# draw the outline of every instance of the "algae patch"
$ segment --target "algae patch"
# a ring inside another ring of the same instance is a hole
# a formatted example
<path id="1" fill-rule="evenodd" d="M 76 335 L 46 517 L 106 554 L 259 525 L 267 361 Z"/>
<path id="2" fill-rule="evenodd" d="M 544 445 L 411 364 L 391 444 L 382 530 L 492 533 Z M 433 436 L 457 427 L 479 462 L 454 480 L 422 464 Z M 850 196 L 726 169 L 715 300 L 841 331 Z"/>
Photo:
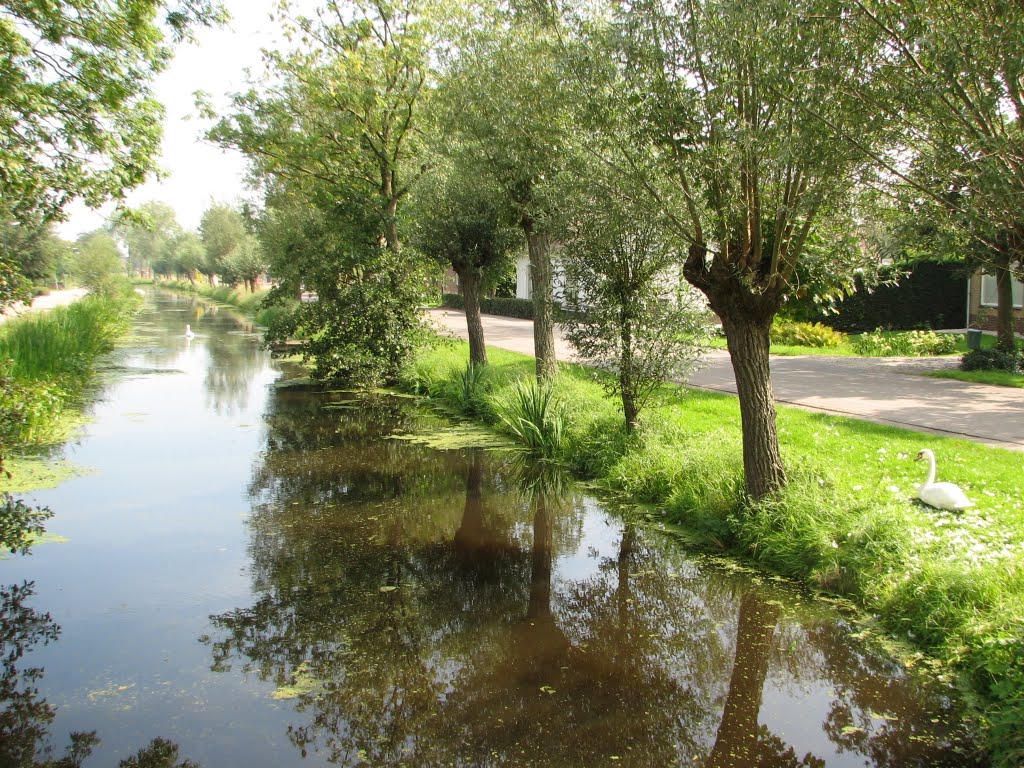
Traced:
<path id="1" fill-rule="evenodd" d="M 66 481 L 89 473 L 87 469 L 66 460 L 51 461 L 41 458 L 31 457 L 15 457 L 5 460 L 5 467 L 12 475 L 8 478 L 0 477 L 0 491 L 19 493 L 55 488 Z"/>
<path id="2" fill-rule="evenodd" d="M 500 449 L 513 450 L 518 447 L 509 440 L 482 427 L 468 423 L 442 427 L 437 429 L 405 434 L 393 435 L 387 439 L 401 440 L 438 450 L 487 449 Z"/>
<path id="3" fill-rule="evenodd" d="M 302 662 L 296 669 L 290 685 L 281 685 L 271 694 L 271 698 L 277 700 L 294 699 L 309 695 L 313 695 L 321 691 L 323 686 L 311 673 L 306 662 Z"/>

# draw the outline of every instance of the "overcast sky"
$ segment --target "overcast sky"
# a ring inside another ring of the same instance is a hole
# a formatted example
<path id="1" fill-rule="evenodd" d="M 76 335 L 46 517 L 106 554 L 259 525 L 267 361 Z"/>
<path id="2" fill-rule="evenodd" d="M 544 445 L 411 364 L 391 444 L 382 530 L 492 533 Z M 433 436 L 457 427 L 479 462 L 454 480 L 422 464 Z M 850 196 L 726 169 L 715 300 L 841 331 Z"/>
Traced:
<path id="1" fill-rule="evenodd" d="M 128 194 L 128 204 L 136 205 L 153 200 L 169 203 L 176 211 L 179 223 L 186 228 L 195 229 L 204 210 L 213 202 L 232 203 L 244 196 L 244 161 L 238 153 L 224 151 L 205 142 L 200 136 L 209 124 L 196 116 L 193 94 L 199 90 L 207 92 L 218 109 L 227 105 L 226 94 L 244 89 L 245 81 L 244 70 L 250 67 L 256 75 L 262 72 L 260 49 L 278 47 L 281 41 L 280 24 L 268 20 L 277 0 L 224 0 L 233 20 L 224 28 L 200 30 L 197 44 L 184 44 L 179 47 L 171 64 L 155 81 L 155 96 L 164 104 L 166 111 L 161 165 L 169 174 L 160 181 L 151 181 Z M 111 204 L 96 212 L 76 204 L 68 209 L 71 218 L 57 227 L 61 236 L 69 240 L 101 226 L 115 208 Z M 311 0 L 302 5 L 315 7 Z"/>

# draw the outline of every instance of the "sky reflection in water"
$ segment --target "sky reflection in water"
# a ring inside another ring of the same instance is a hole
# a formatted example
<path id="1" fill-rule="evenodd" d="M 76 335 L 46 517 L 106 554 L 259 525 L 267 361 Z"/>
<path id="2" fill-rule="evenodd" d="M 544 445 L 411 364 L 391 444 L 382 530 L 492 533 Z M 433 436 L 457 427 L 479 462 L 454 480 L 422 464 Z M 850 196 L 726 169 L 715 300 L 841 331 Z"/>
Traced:
<path id="1" fill-rule="evenodd" d="M 26 593 L 6 589 L 1 620 L 7 633 L 26 626 L 24 661 L 4 667 L 0 728 L 36 749 L 49 741 L 62 749 L 70 732 L 96 730 L 101 741 L 88 765 L 112 765 L 159 736 L 180 745 L 180 754 L 203 765 L 474 765 L 961 766 L 954 704 L 849 636 L 851 629 L 831 612 L 761 579 L 723 570 L 616 516 L 563 480 L 505 456 L 469 451 L 441 452 L 386 438 L 432 422 L 401 401 L 377 397 L 336 409 L 353 395 L 270 389 L 277 372 L 244 322 L 173 296 L 151 301 L 83 440 L 67 449 L 69 458 L 96 471 L 34 496 L 58 513 L 49 527 L 70 543 L 39 546 L 31 557 L 0 562 L 0 584 L 33 583 Z M 35 710 L 13 704 L 34 685 Z M 183 336 L 186 321 L 199 334 L 189 342 Z"/>

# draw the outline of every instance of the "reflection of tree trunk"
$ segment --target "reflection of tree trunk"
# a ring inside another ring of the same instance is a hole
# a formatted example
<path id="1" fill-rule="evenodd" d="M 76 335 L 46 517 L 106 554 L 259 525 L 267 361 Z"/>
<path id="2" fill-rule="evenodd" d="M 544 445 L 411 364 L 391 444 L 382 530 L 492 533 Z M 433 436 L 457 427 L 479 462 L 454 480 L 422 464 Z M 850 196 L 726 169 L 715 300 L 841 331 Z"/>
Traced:
<path id="1" fill-rule="evenodd" d="M 478 268 L 468 266 L 458 270 L 459 281 L 462 289 L 470 350 L 470 362 L 476 365 L 485 365 L 487 360 L 480 306 L 480 290 L 482 275 Z"/>
<path id="2" fill-rule="evenodd" d="M 744 594 L 740 602 L 735 657 L 726 703 L 714 746 L 704 768 L 746 768 L 757 764 L 758 718 L 768 666 L 772 640 L 779 614 L 778 608 L 764 601 L 752 591 Z"/>
<path id="3" fill-rule="evenodd" d="M 454 540 L 456 551 L 460 553 L 472 552 L 480 547 L 484 540 L 483 506 L 481 489 L 483 470 L 479 454 L 474 451 L 472 457 L 472 462 L 467 470 L 466 483 L 466 496 L 463 515 L 459 528 L 456 532 Z"/>
<path id="4" fill-rule="evenodd" d="M 534 519 L 530 597 L 527 618 L 534 619 L 551 616 L 551 591 L 553 520 L 545 497 L 543 492 L 536 497 L 536 507 Z"/>
<path id="5" fill-rule="evenodd" d="M 631 589 L 630 582 L 630 567 L 636 536 L 636 530 L 634 525 L 626 524 L 623 529 L 617 562 L 617 579 L 616 600 L 619 617 L 620 628 L 625 630 L 630 614 Z"/>

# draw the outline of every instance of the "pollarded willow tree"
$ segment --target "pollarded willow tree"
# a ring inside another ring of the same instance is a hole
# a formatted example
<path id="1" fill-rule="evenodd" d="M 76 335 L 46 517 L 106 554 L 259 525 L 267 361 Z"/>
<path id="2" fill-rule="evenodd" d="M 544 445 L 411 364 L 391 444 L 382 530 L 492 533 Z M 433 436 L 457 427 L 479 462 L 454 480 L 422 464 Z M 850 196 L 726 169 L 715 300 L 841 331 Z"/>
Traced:
<path id="1" fill-rule="evenodd" d="M 534 318 L 534 348 L 538 380 L 550 380 L 557 371 L 554 338 L 554 318 L 551 213 L 557 203 L 552 184 L 565 170 L 574 138 L 567 78 L 559 53 L 560 20 L 542 3 L 486 2 L 469 5 L 470 11 L 451 49 L 457 53 L 447 62 L 439 96 L 448 117 L 449 128 L 457 137 L 467 155 L 475 156 L 479 171 L 492 177 L 502 188 L 514 208 L 527 244 Z"/>
<path id="2" fill-rule="evenodd" d="M 639 0 L 614 6 L 607 24 L 591 20 L 589 34 L 609 41 L 606 56 L 587 55 L 590 74 L 588 95 L 607 113 L 602 129 L 625 158 L 619 169 L 647 193 L 648 204 L 658 207 L 679 236 L 689 243 L 683 271 L 688 281 L 704 293 L 723 325 L 736 378 L 742 420 L 745 485 L 748 495 L 758 500 L 784 487 L 786 475 L 780 452 L 769 364 L 769 331 L 774 316 L 799 285 L 800 265 L 813 258 L 807 241 L 823 221 L 852 216 L 861 178 L 872 166 L 871 155 L 885 138 L 885 117 L 862 97 L 869 91 L 874 105 L 884 102 L 886 63 L 875 31 L 855 6 L 840 0 L 796 0 L 786 3 L 728 0 Z M 828 266 L 835 274 L 853 269 L 856 264 L 836 261 Z"/>
<path id="3" fill-rule="evenodd" d="M 271 297 L 271 302 L 288 302 L 302 286 L 315 292 L 320 300 L 307 305 L 277 332 L 284 333 L 301 324 L 311 336 L 307 351 L 316 357 L 318 376 L 372 380 L 392 377 L 404 361 L 420 323 L 417 305 L 423 283 L 412 253 L 402 250 L 399 235 L 400 206 L 425 168 L 420 122 L 431 73 L 429 50 L 433 23 L 428 7 L 419 0 L 330 2 L 315 18 L 298 17 L 290 23 L 305 45 L 300 51 L 268 53 L 270 79 L 234 98 L 233 114 L 221 119 L 209 134 L 223 145 L 237 147 L 249 158 L 252 176 L 264 186 L 266 210 L 259 228 L 273 270 L 289 278 Z M 311 224 L 308 233 L 300 229 L 285 237 L 279 226 L 290 222 Z"/>
<path id="4" fill-rule="evenodd" d="M 487 364 L 487 358 L 480 300 L 483 293 L 498 275 L 511 266 L 512 249 L 522 241 L 517 236 L 513 212 L 506 197 L 492 179 L 478 173 L 466 155 L 457 150 L 448 152 L 448 161 L 436 163 L 430 175 L 422 180 L 412 205 L 413 244 L 427 257 L 456 272 L 464 301 L 471 365 Z"/>
<path id="5" fill-rule="evenodd" d="M 956 228 L 971 242 L 966 247 L 996 278 L 998 300 L 997 319 L 999 347 L 1009 352 L 1014 349 L 1012 278 L 1024 274 L 1024 29 L 1024 4 L 999 0 L 948 0 L 914 4 L 863 0 L 857 6 L 876 23 L 881 34 L 905 66 L 892 70 L 903 93 L 902 108 L 887 113 L 916 153 L 912 169 L 892 166 L 901 181 L 901 198 L 919 220 L 939 229 Z"/>

